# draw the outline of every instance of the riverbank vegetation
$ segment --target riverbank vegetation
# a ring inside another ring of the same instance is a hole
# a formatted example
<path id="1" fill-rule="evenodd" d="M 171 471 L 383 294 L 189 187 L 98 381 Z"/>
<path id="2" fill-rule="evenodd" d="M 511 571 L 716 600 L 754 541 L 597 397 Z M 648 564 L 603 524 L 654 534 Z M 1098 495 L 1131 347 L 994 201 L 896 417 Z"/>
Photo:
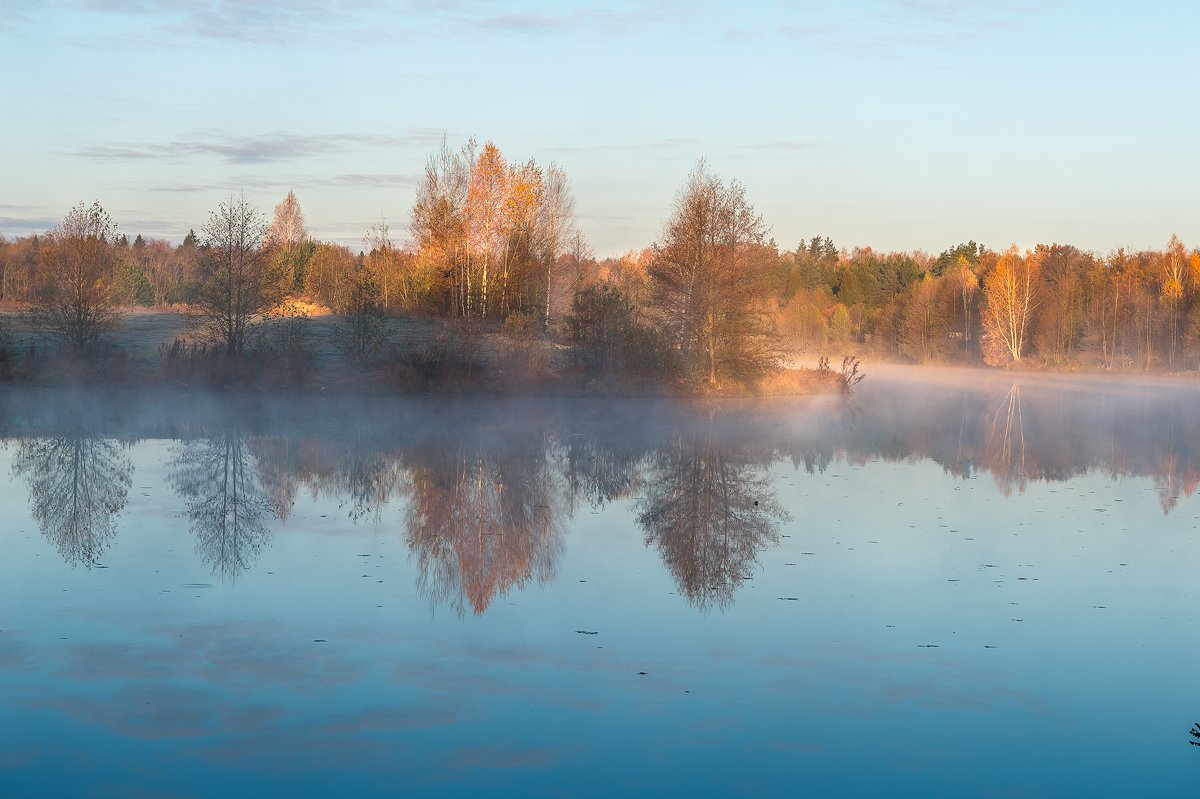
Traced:
<path id="1" fill-rule="evenodd" d="M 244 196 L 230 196 L 178 243 L 126 235 L 98 202 L 78 205 L 50 232 L 0 242 L 0 378 L 30 382 L 97 381 L 409 390 L 568 391 L 699 394 L 792 393 L 846 390 L 857 361 L 841 369 L 788 370 L 784 367 L 828 355 L 1025 368 L 1190 371 L 1200 368 L 1200 254 L 1172 237 L 1163 250 L 1095 254 L 1064 244 L 994 250 L 971 241 L 933 254 L 840 248 L 818 235 L 790 250 L 778 246 L 739 183 L 715 175 L 702 160 L 687 178 L 670 207 L 658 241 L 640 251 L 597 259 L 576 222 L 570 182 L 560 166 L 510 162 L 492 142 L 456 149 L 445 144 L 430 157 L 418 186 L 406 237 L 398 238 L 385 218 L 368 228 L 358 249 L 312 238 L 294 192 L 282 199 L 269 222 Z"/>

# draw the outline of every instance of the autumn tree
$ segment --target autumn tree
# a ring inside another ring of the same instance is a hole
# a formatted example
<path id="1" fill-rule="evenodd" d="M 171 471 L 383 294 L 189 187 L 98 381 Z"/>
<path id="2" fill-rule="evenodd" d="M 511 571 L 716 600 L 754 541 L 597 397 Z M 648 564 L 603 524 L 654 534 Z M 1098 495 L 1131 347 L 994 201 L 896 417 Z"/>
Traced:
<path id="1" fill-rule="evenodd" d="M 379 295 L 382 308 L 391 307 L 399 287 L 402 255 L 392 239 L 386 218 L 381 216 L 378 224 L 371 226 L 363 240 L 364 266 L 379 290 Z"/>
<path id="2" fill-rule="evenodd" d="M 1011 362 L 1018 362 L 1025 353 L 1026 338 L 1033 312 L 1037 305 L 1038 258 L 1032 252 L 1022 256 L 1015 244 L 997 259 L 995 264 L 983 278 L 983 300 L 982 319 L 984 330 L 984 360 L 990 365 L 999 365 Z"/>
<path id="3" fill-rule="evenodd" d="M 681 188 L 648 271 L 652 286 L 653 303 L 694 376 L 716 386 L 719 377 L 752 378 L 776 362 L 777 351 L 765 305 L 768 290 L 762 272 L 751 267 L 753 254 L 764 242 L 766 227 L 746 198 L 744 188 L 735 181 L 728 183 L 710 172 L 702 159 Z"/>
<path id="4" fill-rule="evenodd" d="M 1082 340 L 1084 328 L 1084 281 L 1090 256 L 1070 245 L 1037 245 L 1035 254 L 1039 261 L 1038 310 L 1031 322 L 1032 338 L 1040 358 L 1048 362 L 1066 363 L 1073 359 Z"/>
<path id="5" fill-rule="evenodd" d="M 342 245 L 323 242 L 317 242 L 314 247 L 313 257 L 308 262 L 306 273 L 306 291 L 315 299 L 337 313 L 346 312 L 354 282 L 359 260 L 350 249 Z"/>
<path id="6" fill-rule="evenodd" d="M 1168 364 L 1173 366 L 1180 335 L 1180 308 L 1184 299 L 1184 290 L 1189 261 L 1184 245 L 1176 235 L 1172 235 L 1162 258 L 1162 273 L 1160 281 L 1162 302 L 1166 305 L 1169 319 L 1168 344 Z"/>
<path id="7" fill-rule="evenodd" d="M 111 217 L 97 201 L 90 206 L 81 203 L 69 211 L 61 224 L 44 237 L 38 249 L 38 267 L 37 286 L 30 310 L 31 321 L 34 327 L 63 344 L 76 356 L 80 356 L 114 325 L 118 316 L 111 294 L 111 284 L 115 263 L 114 241 L 116 226 Z"/>
<path id="8" fill-rule="evenodd" d="M 505 207 L 508 199 L 509 179 L 506 162 L 500 151 L 492 142 L 488 142 L 482 149 L 472 171 L 467 200 L 470 250 L 479 268 L 477 316 L 487 318 L 489 311 L 488 302 L 490 284 L 497 255 L 501 253 L 505 230 Z"/>
<path id="9" fill-rule="evenodd" d="M 418 183 L 416 200 L 412 212 L 410 229 L 416 246 L 418 268 L 440 277 L 446 310 L 453 316 L 467 316 L 471 286 L 469 250 L 466 244 L 466 208 L 474 150 L 474 139 L 458 151 L 452 150 L 443 138 L 442 147 L 428 158 L 422 180 Z"/>
<path id="10" fill-rule="evenodd" d="M 951 321 L 950 311 L 955 298 L 947 295 L 945 278 L 937 278 L 927 273 L 920 281 L 911 287 L 900 321 L 898 345 L 901 354 L 917 362 L 937 361 L 944 355 L 948 344 Z"/>
<path id="11" fill-rule="evenodd" d="M 242 195 L 232 196 L 212 213 L 203 229 L 204 243 L 200 261 L 200 282 L 194 293 L 194 308 L 203 321 L 207 335 L 222 346 L 227 357 L 239 357 L 244 352 L 252 329 L 283 296 L 284 286 L 277 268 L 265 251 L 266 229 L 261 215 Z"/>
<path id="12" fill-rule="evenodd" d="M 276 268 L 280 270 L 288 290 L 302 291 L 305 284 L 305 268 L 314 251 L 314 246 L 310 240 L 303 213 L 294 192 L 289 190 L 287 196 L 275 206 L 272 220 L 267 231 L 267 240 L 273 251 L 271 256 L 277 261 Z"/>

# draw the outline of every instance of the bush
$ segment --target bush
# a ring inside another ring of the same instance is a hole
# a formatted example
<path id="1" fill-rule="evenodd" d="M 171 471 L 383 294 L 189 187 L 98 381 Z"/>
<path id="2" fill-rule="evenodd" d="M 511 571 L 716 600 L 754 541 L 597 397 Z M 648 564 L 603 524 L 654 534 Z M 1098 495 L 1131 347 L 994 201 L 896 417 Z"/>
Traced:
<path id="1" fill-rule="evenodd" d="M 342 319 L 334 328 L 333 339 L 336 347 L 343 356 L 360 366 L 366 366 L 380 353 L 387 337 L 387 319 L 382 309 L 378 285 L 364 269 L 360 269 Z"/>
<path id="2" fill-rule="evenodd" d="M 478 332 L 467 328 L 447 327 L 429 339 L 408 341 L 397 349 L 389 365 L 392 383 L 399 387 L 423 390 L 435 387 L 441 389 L 466 388 L 478 385 L 490 372 L 490 364 L 482 352 Z"/>

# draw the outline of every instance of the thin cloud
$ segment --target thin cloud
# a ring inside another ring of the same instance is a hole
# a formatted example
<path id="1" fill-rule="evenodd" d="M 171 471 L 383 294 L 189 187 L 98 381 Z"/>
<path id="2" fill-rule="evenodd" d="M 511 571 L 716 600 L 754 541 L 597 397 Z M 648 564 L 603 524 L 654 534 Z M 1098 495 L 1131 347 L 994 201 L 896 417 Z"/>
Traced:
<path id="1" fill-rule="evenodd" d="M 43 4 L 35 0 L 8 0 L 4 6 L 3 13 L 0 13 L 0 31 L 8 31 L 16 29 L 32 22 L 37 11 L 41 10 Z"/>
<path id="2" fill-rule="evenodd" d="M 146 0 L 81 0 L 75 7 L 92 13 L 142 17 L 148 19 L 155 30 L 175 38 L 189 38 L 260 44 L 289 44 L 304 40 L 316 40 L 364 26 L 372 13 L 389 7 L 373 3 L 346 3 L 335 0 L 223 0 L 219 3 L 208 0 L 169 0 L 165 2 L 150 2 Z"/>
<path id="3" fill-rule="evenodd" d="M 573 34 L 624 34 L 631 31 L 695 21 L 702 11 L 694 4 L 659 3 L 656 8 L 648 9 L 640 6 L 618 7 L 608 4 L 579 8 L 563 13 L 551 11 L 508 11 L 504 13 L 471 13 L 473 8 L 461 3 L 447 4 L 435 10 L 456 12 L 455 25 L 458 29 L 493 34 L 557 35 L 567 31 Z M 429 8 L 429 4 L 422 3 L 422 7 Z"/>
<path id="4" fill-rule="evenodd" d="M 612 144 L 596 144 L 572 146 L 558 146 L 546 148 L 548 152 L 559 153 L 623 152 L 630 151 L 664 150 L 682 147 L 691 147 L 698 143 L 696 139 L 682 138 L 671 138 L 640 142 L 632 142 Z"/>
<path id="5" fill-rule="evenodd" d="M 975 0 L 884 0 L 866 14 L 842 15 L 832 20 L 783 21 L 771 28 L 755 29 L 737 25 L 729 26 L 724 33 L 726 39 L 740 42 L 757 40 L 764 36 L 806 42 L 818 47 L 855 54 L 883 51 L 899 51 L 960 46 L 989 36 L 1027 29 L 1032 17 L 1046 10 L 1046 3 L 1029 3 L 1013 6 Z"/>
<path id="6" fill-rule="evenodd" d="M 364 148 L 404 147 L 417 144 L 430 145 L 440 141 L 441 133 L 421 130 L 401 135 L 390 135 L 366 133 L 333 133 L 308 135 L 274 132 L 251 136 L 209 135 L 200 134 L 163 143 L 118 143 L 88 146 L 69 152 L 73 156 L 100 161 L 163 160 L 182 160 L 194 157 L 217 157 L 229 163 L 254 164 L 275 162 Z"/>
<path id="7" fill-rule="evenodd" d="M 52 229 L 61 222 L 61 217 L 39 216 L 0 216 L 0 235 L 11 236 L 22 236 L 32 234 L 40 234 Z"/>
<path id="8" fill-rule="evenodd" d="M 295 175 L 281 177 L 244 175 L 216 181 L 200 183 L 183 183 L 148 187 L 149 191 L 160 193 L 190 194 L 247 189 L 258 191 L 282 191 L 297 189 L 326 187 L 373 188 L 401 188 L 415 186 L 420 176 L 410 173 L 351 173 L 329 176 Z"/>
<path id="9" fill-rule="evenodd" d="M 825 142 L 797 140 L 782 140 L 778 141 L 741 144 L 740 149 L 748 150 L 769 151 L 799 151 L 817 149 L 826 146 Z"/>

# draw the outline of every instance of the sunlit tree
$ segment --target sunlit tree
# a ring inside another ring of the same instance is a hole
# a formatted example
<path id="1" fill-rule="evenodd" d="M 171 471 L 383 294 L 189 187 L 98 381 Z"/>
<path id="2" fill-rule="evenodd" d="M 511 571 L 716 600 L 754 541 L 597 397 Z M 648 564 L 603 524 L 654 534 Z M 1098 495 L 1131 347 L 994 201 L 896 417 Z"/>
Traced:
<path id="1" fill-rule="evenodd" d="M 764 242 L 767 227 L 746 198 L 744 188 L 736 181 L 728 183 L 710 172 L 701 160 L 681 189 L 648 269 L 652 287 L 652 300 L 694 375 L 714 386 L 721 377 L 755 377 L 775 362 L 778 350 L 766 306 L 769 287 L 764 272 L 753 268 L 753 257 Z"/>
<path id="2" fill-rule="evenodd" d="M 1032 253 L 1022 255 L 1014 245 L 1002 255 L 983 279 L 983 294 L 984 358 L 991 366 L 1020 361 L 1025 352 L 1026 338 L 1033 312 L 1037 305 L 1038 258 Z"/>
<path id="3" fill-rule="evenodd" d="M 114 241 L 116 226 L 111 217 L 97 201 L 90 206 L 81 203 L 69 211 L 61 224 L 43 238 L 37 251 L 38 269 L 37 286 L 30 309 L 31 321 L 36 328 L 60 342 L 77 356 L 84 354 L 118 319 L 111 293 L 111 285 L 116 259 Z"/>

